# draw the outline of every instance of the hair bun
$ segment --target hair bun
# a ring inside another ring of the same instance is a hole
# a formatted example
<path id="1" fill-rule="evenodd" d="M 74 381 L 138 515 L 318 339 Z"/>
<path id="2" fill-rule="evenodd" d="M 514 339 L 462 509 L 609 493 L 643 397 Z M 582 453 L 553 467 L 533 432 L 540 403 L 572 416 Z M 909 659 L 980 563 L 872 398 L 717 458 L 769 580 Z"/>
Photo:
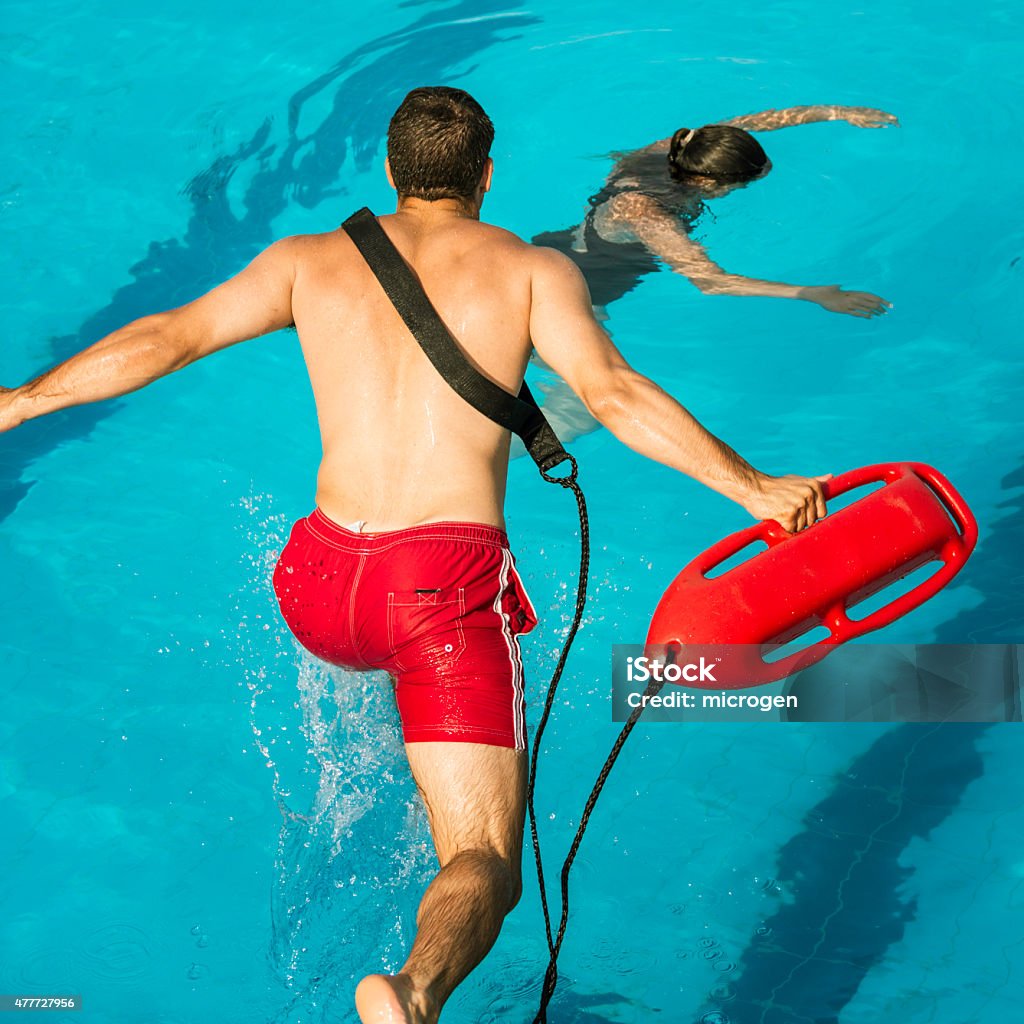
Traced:
<path id="1" fill-rule="evenodd" d="M 679 128 L 673 135 L 670 146 L 670 153 L 674 155 L 681 151 L 693 136 L 694 131 L 687 128 Z"/>

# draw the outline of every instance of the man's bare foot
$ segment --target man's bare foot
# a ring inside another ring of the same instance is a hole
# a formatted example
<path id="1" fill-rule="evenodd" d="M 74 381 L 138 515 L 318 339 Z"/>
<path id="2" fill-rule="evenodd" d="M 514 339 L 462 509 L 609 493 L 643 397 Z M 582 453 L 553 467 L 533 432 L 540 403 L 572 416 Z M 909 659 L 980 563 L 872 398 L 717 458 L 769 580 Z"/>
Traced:
<path id="1" fill-rule="evenodd" d="M 357 987 L 355 995 L 356 1008 L 361 1022 L 365 1024 L 432 1024 L 436 1017 L 431 1018 L 424 1011 L 410 980 L 402 974 L 392 976 L 373 974 L 363 978 Z"/>

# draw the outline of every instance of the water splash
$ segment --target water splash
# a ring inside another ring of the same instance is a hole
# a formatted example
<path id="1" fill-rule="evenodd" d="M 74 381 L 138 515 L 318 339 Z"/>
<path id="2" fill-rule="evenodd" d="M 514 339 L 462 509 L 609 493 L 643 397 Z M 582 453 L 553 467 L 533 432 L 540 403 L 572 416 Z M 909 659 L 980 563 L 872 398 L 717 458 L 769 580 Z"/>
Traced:
<path id="1" fill-rule="evenodd" d="M 314 658 L 292 639 L 278 614 L 270 579 L 285 538 L 285 517 L 272 511 L 273 499 L 266 495 L 250 495 L 239 503 L 248 540 L 247 582 L 236 598 L 238 663 L 248 702 L 253 745 L 263 760 L 280 814 L 270 904 L 270 935 L 264 955 L 273 977 L 288 993 L 287 1003 L 270 1019 L 276 1024 L 336 1020 L 339 1007 L 350 1006 L 355 983 L 367 972 L 398 970 L 412 942 L 417 902 L 436 867 L 426 818 L 408 768 L 389 679 L 385 673 L 355 673 L 332 667 Z"/>

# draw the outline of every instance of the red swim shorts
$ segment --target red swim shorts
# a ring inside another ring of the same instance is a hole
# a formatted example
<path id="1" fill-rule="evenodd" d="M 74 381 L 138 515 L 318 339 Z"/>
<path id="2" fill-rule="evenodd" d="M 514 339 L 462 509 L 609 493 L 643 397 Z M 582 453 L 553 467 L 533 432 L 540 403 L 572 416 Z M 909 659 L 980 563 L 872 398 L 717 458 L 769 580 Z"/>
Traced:
<path id="1" fill-rule="evenodd" d="M 354 669 L 386 669 L 393 677 L 405 742 L 462 741 L 525 749 L 523 669 L 518 637 L 536 626 L 538 620 L 518 574 L 505 531 L 491 525 L 459 522 L 437 522 L 381 533 L 356 533 L 332 521 L 318 509 L 296 522 L 275 569 L 273 583 L 283 617 L 298 641 L 316 656 L 332 664 Z"/>

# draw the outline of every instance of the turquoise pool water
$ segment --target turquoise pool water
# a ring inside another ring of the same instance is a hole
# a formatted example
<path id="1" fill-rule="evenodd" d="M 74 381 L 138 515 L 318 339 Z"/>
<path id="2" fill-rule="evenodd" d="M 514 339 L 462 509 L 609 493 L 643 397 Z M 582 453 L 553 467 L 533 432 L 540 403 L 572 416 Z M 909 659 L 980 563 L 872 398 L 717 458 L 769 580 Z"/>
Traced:
<path id="1" fill-rule="evenodd" d="M 456 83 L 478 96 L 497 124 L 495 185 L 484 216 L 525 236 L 572 225 L 609 167 L 607 153 L 732 114 L 802 103 L 865 104 L 897 112 L 902 127 L 877 132 L 824 123 L 762 136 L 775 168 L 766 179 L 715 204 L 700 233 L 722 266 L 751 276 L 870 289 L 895 303 L 889 317 L 867 323 L 781 300 L 706 297 L 665 271 L 610 308 L 609 327 L 624 353 L 762 469 L 819 473 L 899 458 L 937 464 L 961 489 L 982 523 L 980 549 L 952 588 L 881 635 L 899 642 L 1019 641 L 1024 513 L 1018 339 L 1021 309 L 1020 89 L 1023 16 L 1018 4 L 730 4 L 567 5 L 427 2 L 293 11 L 259 0 L 245 6 L 186 2 L 139 11 L 127 4 L 7 4 L 3 44 L 5 341 L 0 382 L 12 386 L 137 315 L 182 303 L 235 271 L 276 236 L 329 229 L 362 203 L 384 211 L 392 201 L 380 168 L 386 119 L 411 86 Z M 87 1022 L 346 1021 L 357 978 L 401 963 L 432 854 L 381 680 L 329 672 L 297 652 L 274 606 L 268 576 L 291 521 L 311 508 L 318 451 L 313 406 L 293 334 L 237 346 L 118 402 L 66 412 L 0 438 L 0 992 L 80 992 Z M 593 820 L 574 872 L 574 909 L 551 1021 L 773 1024 L 1014 1020 L 1020 1015 L 1024 810 L 1016 793 L 1017 726 L 640 726 L 626 747 Z M 559 859 L 617 727 L 609 720 L 609 645 L 642 640 L 653 604 L 680 565 L 747 517 L 722 499 L 631 453 L 600 431 L 574 444 L 591 510 L 594 551 L 590 605 L 546 739 L 537 799 L 548 860 Z M 513 464 L 507 522 L 542 625 L 525 643 L 532 724 L 568 618 L 577 546 L 571 499 Z M 492 954 L 449 1003 L 446 1022 L 529 1021 L 545 961 L 536 885 L 528 870 L 526 892 Z"/>

